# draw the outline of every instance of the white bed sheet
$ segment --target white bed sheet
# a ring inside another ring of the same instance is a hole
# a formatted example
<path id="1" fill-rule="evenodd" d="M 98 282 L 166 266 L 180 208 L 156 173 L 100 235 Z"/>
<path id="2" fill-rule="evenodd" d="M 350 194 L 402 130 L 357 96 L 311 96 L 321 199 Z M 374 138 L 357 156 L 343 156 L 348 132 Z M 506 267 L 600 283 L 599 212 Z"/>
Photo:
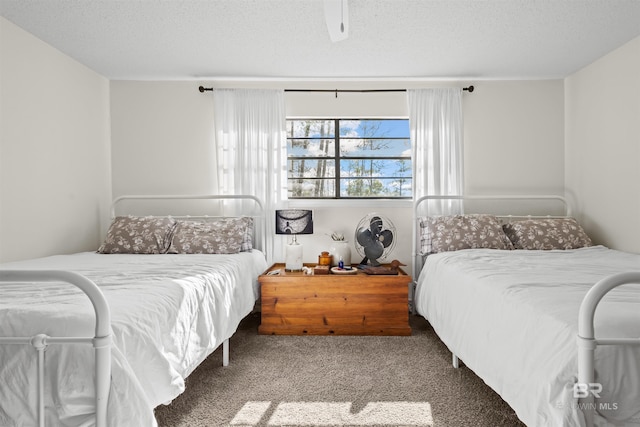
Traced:
<path id="1" fill-rule="evenodd" d="M 112 379 L 108 408 L 109 425 L 114 427 L 133 426 L 140 427 L 156 425 L 152 409 L 177 397 L 185 388 L 185 379 L 206 357 L 235 332 L 239 323 L 253 308 L 259 293 L 257 278 L 267 267 L 264 255 L 256 250 L 233 255 L 126 255 L 87 253 L 55 256 L 0 265 L 5 269 L 56 269 L 76 271 L 94 281 L 102 290 L 110 306 L 113 332 Z M 72 285 L 54 284 L 0 284 L 0 336 L 30 336 L 41 332 L 53 336 L 94 336 L 94 311 L 87 297 Z M 77 426 L 94 425 L 93 351 L 90 345 L 50 345 L 46 351 L 46 378 L 47 426 Z M 0 426 L 36 426 L 36 356 L 32 347 L 21 345 L 0 345 Z"/>
<path id="2" fill-rule="evenodd" d="M 446 346 L 502 397 L 528 426 L 584 426 L 577 399 L 573 397 L 573 385 L 577 380 L 577 325 L 579 306 L 588 289 L 603 277 L 625 271 L 640 271 L 640 256 L 597 246 L 567 251 L 502 251 L 486 249 L 475 249 L 429 255 L 418 280 L 415 298 L 417 312 L 427 319 Z M 597 349 L 595 354 L 596 380 L 604 386 L 598 403 L 600 415 L 596 418 L 596 425 L 640 425 L 640 347 L 604 346 Z M 640 283 L 616 288 L 605 297 L 596 310 L 595 323 L 596 338 L 640 338 Z"/>

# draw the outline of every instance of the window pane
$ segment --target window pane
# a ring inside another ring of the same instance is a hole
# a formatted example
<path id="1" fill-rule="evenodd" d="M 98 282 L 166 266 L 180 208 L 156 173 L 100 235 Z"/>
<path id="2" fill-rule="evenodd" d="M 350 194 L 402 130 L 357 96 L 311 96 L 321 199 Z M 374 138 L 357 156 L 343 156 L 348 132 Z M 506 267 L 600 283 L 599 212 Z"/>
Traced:
<path id="1" fill-rule="evenodd" d="M 375 178 L 363 178 L 359 179 L 345 179 L 341 180 L 340 197 L 411 197 L 412 193 L 412 178 L 389 178 L 385 179 Z"/>
<path id="2" fill-rule="evenodd" d="M 412 194 L 411 145 L 409 135 L 409 121 L 404 119 L 296 119 L 287 121 L 288 193 L 290 198 L 332 198 L 349 197 L 410 198 Z M 338 175 L 337 167 L 341 168 Z"/>
<path id="3" fill-rule="evenodd" d="M 409 138 L 410 134 L 409 127 L 409 121 L 400 119 L 396 120 L 389 120 L 381 119 L 377 120 L 371 119 L 364 119 L 360 120 L 340 120 L 340 137 L 347 137 L 374 138 L 393 138 L 397 137 L 402 138 Z"/>
<path id="4" fill-rule="evenodd" d="M 412 177 L 411 160 L 396 160 L 388 159 L 372 160 L 368 159 L 360 160 L 346 160 L 342 159 L 340 163 L 340 177 Z"/>
<path id="5" fill-rule="evenodd" d="M 346 157 L 402 157 L 411 158 L 411 145 L 409 139 L 346 139 L 340 139 L 340 155 Z"/>
<path id="6" fill-rule="evenodd" d="M 335 140 L 331 139 L 287 139 L 287 151 L 289 157 L 335 157 Z"/>
<path id="7" fill-rule="evenodd" d="M 329 160 L 310 160 L 302 159 L 298 160 L 294 159 L 290 159 L 288 163 L 288 178 L 314 178 L 335 177 L 335 162 L 333 159 Z"/>
<path id="8" fill-rule="evenodd" d="M 302 197 L 304 198 L 335 197 L 335 180 L 331 179 L 288 179 L 288 198 Z"/>
<path id="9" fill-rule="evenodd" d="M 335 124 L 334 120 L 289 120 L 287 123 L 287 138 L 320 138 L 324 137 L 335 138 Z"/>

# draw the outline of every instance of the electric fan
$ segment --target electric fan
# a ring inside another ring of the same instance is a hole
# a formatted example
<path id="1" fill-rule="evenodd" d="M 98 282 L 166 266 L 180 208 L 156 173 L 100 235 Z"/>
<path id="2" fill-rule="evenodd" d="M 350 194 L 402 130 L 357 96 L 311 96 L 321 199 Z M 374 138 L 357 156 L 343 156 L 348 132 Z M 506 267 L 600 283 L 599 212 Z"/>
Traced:
<path id="1" fill-rule="evenodd" d="M 394 248 L 395 244 L 395 227 L 390 220 L 376 213 L 371 213 L 361 219 L 358 224 L 355 232 L 356 250 L 363 258 L 360 264 L 363 265 L 380 266 L 379 260 L 384 260 Z"/>

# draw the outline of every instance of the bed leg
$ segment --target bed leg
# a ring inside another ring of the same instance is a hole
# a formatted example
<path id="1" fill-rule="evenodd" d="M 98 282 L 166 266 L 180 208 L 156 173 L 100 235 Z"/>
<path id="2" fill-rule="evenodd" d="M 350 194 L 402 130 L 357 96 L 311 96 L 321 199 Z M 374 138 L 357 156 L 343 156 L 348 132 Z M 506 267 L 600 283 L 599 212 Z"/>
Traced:
<path id="1" fill-rule="evenodd" d="M 112 344 L 111 335 L 104 337 L 95 337 L 93 340 L 95 359 L 95 378 L 96 406 L 96 427 L 107 427 L 107 409 L 111 383 L 111 346 Z"/>
<path id="2" fill-rule="evenodd" d="M 594 427 L 594 405 L 595 399 L 590 387 L 595 384 L 594 353 L 597 346 L 596 341 L 593 337 L 585 338 L 578 336 L 578 383 L 574 385 L 574 396 L 580 395 L 579 404 L 583 406 L 583 414 L 585 418 L 585 423 L 586 427 Z"/>
<path id="3" fill-rule="evenodd" d="M 43 334 L 39 334 L 32 338 L 31 343 L 37 351 L 37 381 L 38 393 L 37 397 L 38 413 L 38 427 L 45 427 L 44 395 L 44 376 L 45 372 L 44 363 L 44 353 L 47 346 L 46 342 L 47 336 Z"/>
<path id="4" fill-rule="evenodd" d="M 458 369 L 459 367 L 459 359 L 456 355 L 452 353 L 452 364 L 454 368 Z"/>
<path id="5" fill-rule="evenodd" d="M 223 341 L 223 366 L 226 367 L 229 365 L 229 339 L 227 339 Z"/>

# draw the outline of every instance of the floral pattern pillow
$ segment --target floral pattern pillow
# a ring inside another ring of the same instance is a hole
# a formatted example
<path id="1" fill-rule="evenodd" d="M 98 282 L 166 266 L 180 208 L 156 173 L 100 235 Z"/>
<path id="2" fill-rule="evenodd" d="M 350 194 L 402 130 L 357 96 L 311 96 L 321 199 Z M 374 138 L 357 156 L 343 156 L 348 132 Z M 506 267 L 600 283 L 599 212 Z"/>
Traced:
<path id="1" fill-rule="evenodd" d="M 592 242 L 590 238 L 574 218 L 544 218 L 542 219 L 532 219 L 519 221 L 515 221 L 504 224 L 503 228 L 516 249 L 542 250 L 565 249 L 575 249 L 585 247 L 592 246 Z"/>
<path id="2" fill-rule="evenodd" d="M 105 240 L 99 248 L 97 252 L 105 254 L 163 254 L 167 252 L 171 241 L 172 234 L 176 226 L 176 220 L 170 217 L 150 217 L 120 216 L 114 219 L 107 233 Z"/>
<path id="3" fill-rule="evenodd" d="M 238 253 L 246 246 L 247 218 L 227 218 L 229 219 L 219 220 L 213 222 L 179 221 L 175 231 L 173 237 L 168 253 L 177 254 L 233 254 Z"/>
<path id="4" fill-rule="evenodd" d="M 474 214 L 462 215 L 427 217 L 420 219 L 420 234 L 422 254 L 428 254 L 465 249 L 486 248 L 492 249 L 511 250 L 513 246 L 503 230 L 499 221 L 494 215 Z"/>
<path id="5" fill-rule="evenodd" d="M 248 251 L 252 251 L 253 247 L 254 221 L 252 217 L 228 217 L 224 218 L 218 219 L 218 221 L 228 221 L 236 223 L 238 221 L 244 224 L 245 228 L 242 234 L 242 242 L 240 252 Z"/>
<path id="6" fill-rule="evenodd" d="M 253 248 L 254 222 L 253 217 L 217 217 L 219 218 L 212 219 L 206 222 L 230 222 L 236 225 L 240 222 L 244 224 L 244 231 L 239 230 L 242 234 L 242 242 L 240 252 L 251 251 Z"/>

